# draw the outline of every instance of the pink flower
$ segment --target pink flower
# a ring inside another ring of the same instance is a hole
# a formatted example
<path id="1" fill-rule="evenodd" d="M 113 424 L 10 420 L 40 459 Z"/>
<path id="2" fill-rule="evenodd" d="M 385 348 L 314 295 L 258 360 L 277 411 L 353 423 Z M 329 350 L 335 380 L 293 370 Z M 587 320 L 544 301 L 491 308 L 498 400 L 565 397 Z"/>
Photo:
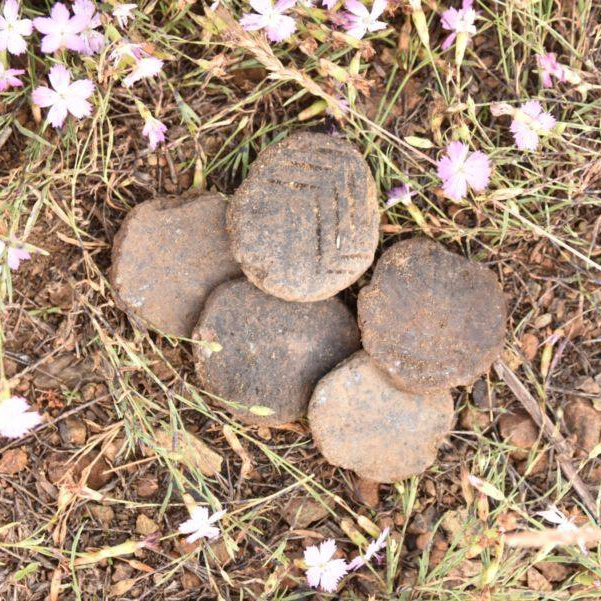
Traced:
<path id="1" fill-rule="evenodd" d="M 19 438 L 25 435 L 34 427 L 38 425 L 42 422 L 42 416 L 36 412 L 28 411 L 29 406 L 25 398 L 18 396 L 14 396 L 10 398 L 0 401 L 0 435 L 9 438 Z"/>
<path id="2" fill-rule="evenodd" d="M 319 585 L 324 592 L 332 592 L 336 591 L 340 579 L 347 573 L 348 569 L 346 562 L 342 559 L 332 559 L 337 549 L 334 539 L 330 539 L 321 543 L 319 547 L 315 546 L 310 546 L 304 552 L 304 559 L 307 566 L 306 576 L 310 587 L 317 588 Z"/>
<path id="3" fill-rule="evenodd" d="M 125 40 L 111 52 L 110 57 L 116 67 L 123 59 L 127 59 L 124 62 L 134 63 L 134 67 L 131 73 L 122 80 L 125 87 L 130 87 L 138 81 L 144 78 L 153 77 L 159 74 L 162 69 L 164 62 L 160 59 L 154 57 L 144 49 L 143 45 L 129 42 Z"/>
<path id="4" fill-rule="evenodd" d="M 293 18 L 282 13 L 295 6 L 296 0 L 278 0 L 274 6 L 271 0 L 250 0 L 250 5 L 257 13 L 244 14 L 240 21 L 240 23 L 245 30 L 250 31 L 265 29 L 268 39 L 273 42 L 280 42 L 287 39 L 293 34 L 296 29 L 296 24 Z"/>
<path id="5" fill-rule="evenodd" d="M 58 64 L 50 68 L 49 79 L 53 89 L 43 86 L 37 87 L 32 94 L 32 101 L 40 107 L 51 107 L 47 117 L 49 122 L 56 128 L 61 128 L 69 112 L 76 118 L 82 118 L 91 114 L 93 106 L 86 100 L 94 92 L 94 85 L 88 78 L 72 82 L 69 71 L 62 65 Z"/>
<path id="6" fill-rule="evenodd" d="M 459 201 L 467 195 L 468 186 L 477 192 L 481 192 L 487 187 L 490 177 L 491 169 L 488 157 L 481 151 L 470 152 L 467 145 L 458 141 L 454 141 L 447 146 L 445 155 L 437 163 L 438 176 L 443 180 L 443 190 L 448 197 L 455 201 Z"/>
<path id="7" fill-rule="evenodd" d="M 6 0 L 0 18 L 0 51 L 7 50 L 9 53 L 17 55 L 23 54 L 27 48 L 27 44 L 23 37 L 31 35 L 33 29 L 31 19 L 19 19 L 19 4 L 17 0 Z"/>
<path id="8" fill-rule="evenodd" d="M 128 56 L 136 62 L 146 56 L 150 56 L 150 54 L 144 50 L 144 48 L 142 44 L 133 43 L 124 38 L 115 49 L 112 50 L 109 57 L 113 62 L 116 67 L 119 64 L 121 60 Z"/>
<path id="9" fill-rule="evenodd" d="M 139 80 L 146 78 L 153 77 L 159 74 L 163 66 L 163 60 L 148 55 L 147 57 L 142 58 L 137 61 L 133 71 L 123 79 L 123 85 L 126 87 L 130 87 Z"/>
<path id="10" fill-rule="evenodd" d="M 113 9 L 112 14 L 117 21 L 121 28 L 126 28 L 129 19 L 133 18 L 132 12 L 137 8 L 137 4 L 116 4 Z"/>
<path id="11" fill-rule="evenodd" d="M 358 0 L 346 0 L 345 7 L 349 12 L 344 15 L 345 19 L 344 27 L 347 31 L 347 34 L 357 39 L 362 39 L 368 31 L 372 32 L 385 29 L 387 23 L 377 20 L 387 7 L 387 0 L 374 0 L 371 12 Z"/>
<path id="12" fill-rule="evenodd" d="M 179 532 L 183 534 L 191 534 L 186 539 L 187 542 L 192 543 L 202 538 L 212 539 L 217 538 L 220 534 L 220 529 L 212 525 L 219 520 L 225 514 L 225 510 L 216 512 L 210 517 L 208 507 L 200 506 L 192 509 L 190 513 L 191 517 L 179 526 Z"/>
<path id="13" fill-rule="evenodd" d="M 73 4 L 73 11 L 76 18 L 80 18 L 85 25 L 80 35 L 83 46 L 82 53 L 88 56 L 98 53 L 104 48 L 104 35 L 95 29 L 101 25 L 100 15 L 96 11 L 96 5 L 90 0 L 76 0 Z"/>
<path id="14" fill-rule="evenodd" d="M 560 82 L 566 82 L 566 69 L 557 62 L 555 53 L 548 53 L 544 55 L 538 54 L 536 56 L 539 67 L 541 70 L 541 74 L 542 82 L 544 87 L 553 87 L 552 77 L 554 77 Z"/>
<path id="15" fill-rule="evenodd" d="M 514 137 L 517 147 L 521 150 L 535 150 L 538 146 L 540 134 L 545 134 L 551 131 L 556 123 L 555 119 L 549 112 L 544 112 L 540 103 L 538 100 L 531 100 L 521 105 L 522 106 L 514 112 L 514 118 L 511 124 L 510 129 Z"/>
<path id="16" fill-rule="evenodd" d="M 62 48 L 67 48 L 74 51 L 81 52 L 85 51 L 85 45 L 84 41 L 79 34 L 87 27 L 88 23 L 85 15 L 81 15 L 71 16 L 69 10 L 64 4 L 58 2 L 53 5 L 51 10 L 50 17 L 38 17 L 34 19 L 33 24 L 36 29 L 44 35 L 41 46 L 42 52 L 49 54 L 54 52 Z"/>
<path id="17" fill-rule="evenodd" d="M 160 121 L 150 115 L 148 115 L 145 120 L 145 124 L 142 132 L 144 136 L 148 137 L 151 150 L 155 150 L 158 144 L 165 141 L 165 132 L 167 131 L 167 127 Z"/>
<path id="18" fill-rule="evenodd" d="M 389 533 L 389 529 L 387 526 L 381 533 L 378 539 L 372 541 L 368 546 L 364 556 L 357 556 L 348 566 L 349 571 L 353 570 L 354 571 L 365 565 L 374 557 L 375 557 L 378 562 L 380 558 L 377 554 L 380 550 L 386 547 L 387 543 L 386 539 L 387 539 Z"/>
<path id="19" fill-rule="evenodd" d="M 331 11 L 338 1 L 339 0 L 323 0 L 322 4 L 323 4 L 324 8 L 325 6 L 329 11 L 330 9 Z"/>
<path id="20" fill-rule="evenodd" d="M 25 72 L 24 70 L 16 69 L 6 69 L 0 61 L 0 92 L 4 91 L 11 87 L 19 87 L 23 85 L 21 81 L 17 76 L 24 74 Z"/>
<path id="21" fill-rule="evenodd" d="M 9 245 L 3 241 L 0 241 L 0 255 L 6 250 L 7 259 L 7 263 L 11 270 L 18 270 L 21 261 L 25 260 L 29 260 L 31 258 L 30 253 L 19 246 L 15 244 Z"/>
<path id="22" fill-rule="evenodd" d="M 448 9 L 442 14 L 441 23 L 443 29 L 453 32 L 447 36 L 442 45 L 442 49 L 445 50 L 449 48 L 459 33 L 465 33 L 473 36 L 477 31 L 474 24 L 477 15 L 473 7 L 473 0 L 463 0 L 462 7 L 460 10 L 453 8 Z"/>
<path id="23" fill-rule="evenodd" d="M 388 198 L 385 206 L 389 208 L 399 203 L 407 204 L 411 201 L 411 197 L 417 193 L 411 190 L 407 184 L 403 184 L 402 186 L 393 188 L 388 192 Z"/>

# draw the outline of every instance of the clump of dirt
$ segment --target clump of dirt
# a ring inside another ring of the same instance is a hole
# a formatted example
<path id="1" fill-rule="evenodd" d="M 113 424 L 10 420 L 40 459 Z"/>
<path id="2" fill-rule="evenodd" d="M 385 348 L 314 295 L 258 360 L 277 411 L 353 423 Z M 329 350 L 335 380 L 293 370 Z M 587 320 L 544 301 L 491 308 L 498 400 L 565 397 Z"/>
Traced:
<path id="1" fill-rule="evenodd" d="M 312 303 L 290 303 L 266 294 L 255 287 L 245 279 L 238 279 L 221 285 L 210 295 L 193 334 L 194 339 L 219 344 L 222 348 L 216 353 L 199 344 L 194 347 L 197 372 L 206 391 L 221 398 L 239 404 L 235 406 L 223 400 L 223 405 L 243 421 L 254 424 L 275 425 L 295 420 L 304 415 L 315 383 L 334 366 L 359 348 L 359 333 L 355 320 L 346 306 L 338 298 Z M 268 408 L 270 415 L 263 415 L 257 414 L 256 407 Z"/>
<path id="2" fill-rule="evenodd" d="M 329 463 L 353 470 L 362 478 L 383 483 L 399 481 L 422 472 L 434 462 L 439 446 L 451 428 L 454 413 L 452 397 L 448 391 L 420 395 L 403 392 L 397 389 L 385 373 L 381 372 L 365 351 L 359 351 L 328 374 L 318 383 L 309 405 L 309 421 L 316 444 Z"/>
<path id="3" fill-rule="evenodd" d="M 124 221 L 114 241 L 111 280 L 116 293 L 116 300 L 125 311 L 138 317 L 148 325 L 169 335 L 189 337 L 206 298 L 214 287 L 224 281 L 242 275 L 231 253 L 225 226 L 226 198 L 219 194 L 199 194 L 191 193 L 181 197 L 169 196 L 141 203 L 132 210 Z"/>
<path id="4" fill-rule="evenodd" d="M 250 281 L 264 291 L 288 301 L 317 301 L 331 297 L 356 281 L 372 265 L 378 241 L 379 216 L 375 183 L 367 164 L 359 152 L 345 140 L 324 134 L 300 133 L 275 144 L 263 151 L 252 165 L 248 176 L 234 195 L 227 214 L 227 221 L 234 255 Z"/>
<path id="5" fill-rule="evenodd" d="M 424 238 L 415 238 L 397 243 L 386 251 L 378 261 L 370 284 L 360 291 L 358 303 L 358 317 L 364 347 L 379 367 L 387 372 L 399 388 L 416 394 L 458 386 L 472 384 L 501 355 L 505 336 L 506 304 L 502 289 L 493 273 L 485 267 L 446 250 L 443 246 Z"/>

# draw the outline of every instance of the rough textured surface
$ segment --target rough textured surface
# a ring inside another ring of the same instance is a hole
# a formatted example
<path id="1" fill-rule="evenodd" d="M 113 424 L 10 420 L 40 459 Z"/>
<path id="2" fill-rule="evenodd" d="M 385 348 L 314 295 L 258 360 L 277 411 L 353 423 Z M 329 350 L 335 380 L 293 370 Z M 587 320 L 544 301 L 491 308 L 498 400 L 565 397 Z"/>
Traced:
<path id="1" fill-rule="evenodd" d="M 309 420 L 314 439 L 321 452 L 330 463 L 353 470 L 363 478 L 379 482 L 395 482 L 422 472 L 434 462 L 440 444 L 451 428 L 453 420 L 453 400 L 448 390 L 424 396 L 405 393 L 395 388 L 391 380 L 378 368 L 365 351 L 359 351 L 328 374 L 318 383 L 309 404 Z"/>
<path id="2" fill-rule="evenodd" d="M 503 292 L 493 272 L 485 267 L 446 250 L 443 246 L 425 238 L 416 238 L 399 242 L 387 250 L 378 261 L 370 284 L 360 291 L 358 303 L 358 316 L 364 347 L 378 365 L 390 375 L 399 388 L 416 393 L 471 384 L 486 371 L 502 351 L 505 336 L 506 304 Z"/>
<path id="3" fill-rule="evenodd" d="M 294 301 L 316 301 L 331 297 L 357 280 L 371 266 L 378 241 L 379 218 L 375 184 L 365 160 L 347 141 L 323 134 L 299 133 L 275 144 L 263 151 L 252 165 L 248 176 L 236 193 L 228 210 L 227 217 L 234 255 L 249 279 L 262 290 L 285 300 Z"/>
<path id="4" fill-rule="evenodd" d="M 226 197 L 218 194 L 190 194 L 180 197 L 166 197 L 141 203 L 131 210 L 114 240 L 111 279 L 119 304 L 124 310 L 140 317 L 147 325 L 170 335 L 189 337 L 207 296 L 216 285 L 241 274 L 240 268 L 235 262 L 229 248 L 229 239 L 225 230 Z"/>
<path id="5" fill-rule="evenodd" d="M 226 402 L 222 404 L 243 421 L 253 424 L 275 425 L 295 420 L 305 414 L 308 402 L 316 382 L 334 366 L 360 347 L 358 327 L 348 308 L 338 298 L 309 304 L 286 302 L 262 292 L 245 279 L 239 279 L 219 286 L 209 297 L 193 335 L 194 339 L 220 343 L 222 350 L 210 353 L 201 345 L 195 345 L 195 353 L 197 372 L 206 391 L 227 401 L 238 403 L 242 407 L 234 407 Z M 258 416 L 249 411 L 250 407 L 265 406 L 274 412 L 268 416 Z"/>

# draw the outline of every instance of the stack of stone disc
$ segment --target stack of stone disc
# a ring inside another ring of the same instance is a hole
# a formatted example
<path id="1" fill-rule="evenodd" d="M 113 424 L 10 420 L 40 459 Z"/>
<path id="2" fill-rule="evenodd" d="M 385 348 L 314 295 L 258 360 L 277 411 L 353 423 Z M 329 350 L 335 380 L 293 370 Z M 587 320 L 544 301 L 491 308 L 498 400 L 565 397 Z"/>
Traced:
<path id="1" fill-rule="evenodd" d="M 358 315 L 364 351 L 355 319 L 336 294 L 356 282 L 373 263 L 378 242 L 379 216 L 375 183 L 363 156 L 345 140 L 322 134 L 299 133 L 273 144 L 258 155 L 243 183 L 227 204 L 225 197 L 213 194 L 147 201 L 130 212 L 115 240 L 111 277 L 118 304 L 132 316 L 168 335 L 193 337 L 196 370 L 204 390 L 220 405 L 248 424 L 279 425 L 308 415 L 315 442 L 330 463 L 356 471 L 361 477 L 388 483 L 422 472 L 434 461 L 438 447 L 451 428 L 453 417 L 452 387 L 471 384 L 502 351 L 505 323 L 505 300 L 493 273 L 427 239 L 402 240 L 385 251 L 377 264 L 370 284 L 359 293 Z"/>
<path id="2" fill-rule="evenodd" d="M 434 461 L 437 448 L 450 430 L 453 416 L 453 406 L 449 390 L 454 386 L 471 384 L 486 371 L 502 351 L 505 332 L 506 307 L 502 290 L 493 273 L 482 266 L 450 252 L 429 239 L 417 238 L 397 243 L 385 251 L 378 261 L 370 284 L 359 292 L 358 315 L 364 351 L 342 364 L 320 381 L 310 403 L 309 418 L 316 442 L 324 455 L 331 463 L 355 470 L 362 477 L 380 482 L 390 482 L 419 473 Z"/>

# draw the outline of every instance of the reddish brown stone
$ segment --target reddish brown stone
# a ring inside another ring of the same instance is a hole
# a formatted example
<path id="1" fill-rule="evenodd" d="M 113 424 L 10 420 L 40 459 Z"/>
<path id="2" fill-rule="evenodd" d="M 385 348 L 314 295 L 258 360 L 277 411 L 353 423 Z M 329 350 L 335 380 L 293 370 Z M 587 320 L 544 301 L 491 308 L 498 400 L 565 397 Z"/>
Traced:
<path id="1" fill-rule="evenodd" d="M 600 441 L 601 435 L 601 412 L 597 411 L 587 399 L 579 398 L 575 398 L 566 405 L 565 410 L 564 417 L 567 428 L 570 434 L 575 436 L 579 454 L 586 455 L 592 451 Z"/>
<path id="2" fill-rule="evenodd" d="M 498 423 L 499 431 L 504 441 L 508 444 L 517 447 L 511 454 L 514 459 L 522 460 L 526 459 L 533 446 L 537 444 L 540 435 L 538 427 L 527 412 L 521 409 L 516 409 L 500 416 Z"/>
<path id="3" fill-rule="evenodd" d="M 397 243 L 384 252 L 377 264 L 370 284 L 360 291 L 358 305 L 359 324 L 364 347 L 379 367 L 387 372 L 399 388 L 415 393 L 419 393 L 471 384 L 486 371 L 502 351 L 505 334 L 506 304 L 502 290 L 493 272 L 483 266 L 448 251 L 443 246 L 425 238 L 416 238 Z"/>
<path id="4" fill-rule="evenodd" d="M 313 303 L 296 303 L 286 302 L 262 292 L 245 279 L 238 279 L 221 285 L 210 295 L 193 334 L 193 339 L 219 343 L 223 350 L 211 352 L 200 344 L 194 345 L 197 372 L 206 391 L 225 401 L 216 400 L 244 422 L 262 425 L 276 425 L 292 421 L 304 415 L 315 383 L 334 366 L 359 348 L 359 333 L 354 319 L 347 307 L 337 298 Z M 262 416 L 248 409 L 264 406 L 274 413 Z M 235 406 L 225 400 L 239 404 Z"/>
<path id="5" fill-rule="evenodd" d="M 226 199 L 223 195 L 190 193 L 180 197 L 164 197 L 139 204 L 128 215 L 115 238 L 113 249 L 111 280 L 119 306 L 126 312 L 134 314 L 149 326 L 169 335 L 189 337 L 207 296 L 216 285 L 241 274 L 229 248 L 229 241 L 225 228 Z"/>
<path id="6" fill-rule="evenodd" d="M 323 134 L 299 133 L 275 144 L 263 151 L 252 165 L 248 176 L 234 196 L 226 214 L 234 255 L 251 282 L 268 293 L 289 301 L 316 301 L 331 297 L 357 280 L 372 264 L 378 241 L 379 217 L 375 184 L 367 164 L 359 152 L 345 140 Z"/>
<path id="7" fill-rule="evenodd" d="M 309 406 L 309 421 L 316 445 L 330 463 L 355 471 L 360 477 L 377 482 L 394 482 L 421 473 L 434 462 L 439 446 L 450 430 L 453 420 L 453 402 L 449 391 L 442 391 L 427 395 L 414 395 L 398 390 L 387 376 L 379 370 L 366 352 L 359 351 L 328 374 L 318 383 Z"/>

